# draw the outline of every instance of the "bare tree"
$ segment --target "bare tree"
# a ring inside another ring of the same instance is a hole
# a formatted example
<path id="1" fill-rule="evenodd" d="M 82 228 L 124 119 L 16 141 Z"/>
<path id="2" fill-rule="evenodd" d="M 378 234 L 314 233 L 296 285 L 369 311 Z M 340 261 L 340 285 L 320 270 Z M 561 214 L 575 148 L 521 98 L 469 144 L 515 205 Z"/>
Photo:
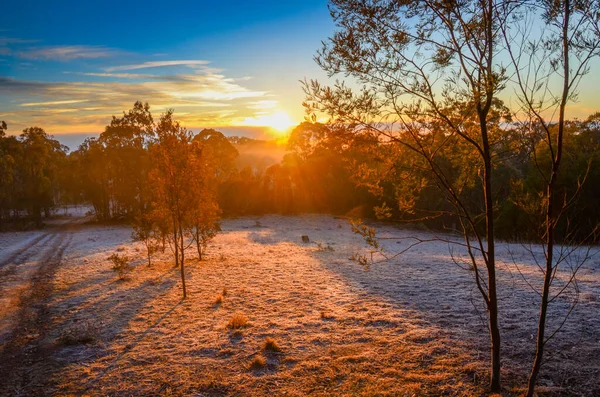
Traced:
<path id="1" fill-rule="evenodd" d="M 537 160 L 535 147 L 533 151 L 536 167 L 545 185 L 539 207 L 543 215 L 540 220 L 540 239 L 544 245 L 545 261 L 542 271 L 544 278 L 542 289 L 536 344 L 536 353 L 528 383 L 527 397 L 533 396 L 537 378 L 542 364 L 545 346 L 549 339 L 546 327 L 549 304 L 569 286 L 574 282 L 578 270 L 589 257 L 589 248 L 585 250 L 585 254 L 571 266 L 571 276 L 566 286 L 560 286 L 552 295 L 552 285 L 560 265 L 570 261 L 575 251 L 582 243 L 581 236 L 574 237 L 573 230 L 568 230 L 562 238 L 563 245 L 557 245 L 557 226 L 563 219 L 567 210 L 575 201 L 579 189 L 570 197 L 566 197 L 558 188 L 557 183 L 562 168 L 566 122 L 566 109 L 569 102 L 576 99 L 577 87 L 581 80 L 589 71 L 589 61 L 600 54 L 600 2 L 591 0 L 559 0 L 561 1 L 523 2 L 524 11 L 517 13 L 507 11 L 507 4 L 502 8 L 505 19 L 511 18 L 511 23 L 501 24 L 503 41 L 510 59 L 512 73 L 511 82 L 514 87 L 519 106 L 515 111 L 515 117 L 530 131 L 529 136 L 537 135 L 531 130 L 538 128 L 542 131 L 540 144 L 549 152 L 550 163 L 544 164 Z M 543 20 L 545 26 L 541 27 L 531 23 L 534 17 Z M 579 184 L 579 188 L 587 177 L 584 173 Z"/>

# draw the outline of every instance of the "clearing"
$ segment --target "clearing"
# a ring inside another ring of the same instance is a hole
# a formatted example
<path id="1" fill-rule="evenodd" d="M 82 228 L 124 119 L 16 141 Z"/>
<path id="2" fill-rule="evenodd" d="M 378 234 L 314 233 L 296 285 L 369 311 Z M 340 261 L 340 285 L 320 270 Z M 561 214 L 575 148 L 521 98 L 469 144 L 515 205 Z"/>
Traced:
<path id="1" fill-rule="evenodd" d="M 353 234 L 347 220 L 324 215 L 270 216 L 223 220 L 221 233 L 209 244 L 207 259 L 199 263 L 191 247 L 186 271 L 189 298 L 182 302 L 180 280 L 168 251 L 155 257 L 152 267 L 147 266 L 143 245 L 132 241 L 130 227 L 85 225 L 82 218 L 68 218 L 39 232 L 0 233 L 0 395 L 87 395 L 306 396 L 352 395 L 356 396 L 485 395 L 489 354 L 485 312 L 470 273 L 453 263 L 448 244 L 437 242 L 420 245 L 392 261 L 373 265 L 368 271 L 349 259 L 357 250 L 369 254 L 361 238 Z M 550 329 L 556 328 L 577 296 L 579 300 L 563 330 L 550 343 L 539 381 L 540 396 L 599 396 L 600 388 L 600 263 L 596 255 L 581 269 L 577 281 L 579 294 L 568 293 L 552 302 Z M 539 285 L 542 276 L 526 249 L 516 244 L 500 244 L 499 278 L 505 395 L 515 395 L 522 391 L 532 361 L 539 297 L 527 284 Z M 135 266 L 129 281 L 119 281 L 108 258 L 113 252 L 129 256 Z M 385 237 L 433 237 L 426 232 L 379 226 L 378 234 Z M 409 242 L 388 240 L 385 248 L 391 252 L 406 248 Z M 568 279 L 569 272 L 559 271 L 556 277 L 558 285 Z M 459 264 L 464 253 L 455 249 L 453 255 Z M 236 314 L 239 329 L 228 324 Z M 301 235 L 308 235 L 312 242 L 303 244 Z"/>

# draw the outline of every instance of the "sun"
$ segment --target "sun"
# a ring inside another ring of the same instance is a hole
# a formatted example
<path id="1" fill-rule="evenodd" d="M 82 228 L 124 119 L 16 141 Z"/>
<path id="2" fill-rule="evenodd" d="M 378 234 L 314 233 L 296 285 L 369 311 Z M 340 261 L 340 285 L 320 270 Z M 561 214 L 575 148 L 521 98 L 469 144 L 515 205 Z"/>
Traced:
<path id="1" fill-rule="evenodd" d="M 265 122 L 267 122 L 267 125 L 280 133 L 284 132 L 294 125 L 294 122 L 290 118 L 288 114 L 282 111 L 279 111 L 269 116 L 265 116 Z"/>
<path id="2" fill-rule="evenodd" d="M 241 125 L 261 127 L 266 127 L 270 129 L 274 135 L 280 136 L 284 136 L 295 123 L 285 111 L 277 110 L 272 113 L 262 114 L 247 118 L 240 123 Z"/>

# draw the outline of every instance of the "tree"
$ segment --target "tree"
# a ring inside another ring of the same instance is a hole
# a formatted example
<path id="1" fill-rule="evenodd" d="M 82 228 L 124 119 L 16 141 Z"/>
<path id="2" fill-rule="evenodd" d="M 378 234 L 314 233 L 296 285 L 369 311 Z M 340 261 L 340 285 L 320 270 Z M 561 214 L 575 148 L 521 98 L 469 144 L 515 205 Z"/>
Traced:
<path id="1" fill-rule="evenodd" d="M 67 149 L 57 141 L 49 137 L 42 128 L 32 127 L 24 130 L 20 136 L 19 140 L 23 146 L 22 168 L 24 184 L 25 200 L 27 204 L 28 210 L 33 217 L 37 227 L 41 226 L 42 210 L 48 217 L 50 208 L 54 206 L 55 196 L 58 191 L 57 179 L 58 175 L 58 169 L 61 163 L 65 159 Z"/>
<path id="2" fill-rule="evenodd" d="M 557 268 L 573 251 L 557 248 L 557 231 L 570 205 L 574 203 L 580 189 L 573 195 L 568 196 L 561 191 L 559 184 L 563 170 L 564 152 L 568 126 L 566 115 L 567 104 L 576 98 L 577 87 L 582 78 L 589 72 L 589 62 L 600 54 L 600 2 L 592 0 L 547 0 L 540 2 L 525 2 L 517 8 L 521 11 L 515 14 L 516 4 L 506 4 L 501 7 L 503 16 L 513 15 L 512 23 L 500 25 L 503 40 L 514 71 L 513 79 L 520 107 L 517 111 L 522 113 L 521 120 L 524 125 L 541 129 L 540 143 L 547 151 L 549 162 L 545 167 L 535 159 L 536 170 L 543 181 L 544 187 L 538 207 L 544 215 L 540 223 L 540 238 L 545 248 L 545 265 L 536 343 L 536 353 L 528 384 L 527 397 L 533 396 L 537 378 L 542 364 L 545 346 L 547 342 L 546 327 L 549 303 L 564 290 L 563 286 L 556 295 L 551 298 L 551 290 Z M 530 19 L 531 15 L 541 17 L 544 27 L 538 35 L 533 34 Z M 569 283 L 574 279 L 578 269 L 588 257 L 587 254 L 582 262 L 573 268 L 573 274 Z M 587 172 L 577 176 L 579 188 L 587 176 Z M 553 88 L 555 78 L 561 83 L 560 88 Z M 563 243 L 579 245 L 574 239 Z M 567 231 L 564 236 L 570 236 L 572 231 Z"/>
<path id="3" fill-rule="evenodd" d="M 76 178 L 84 198 L 92 204 L 97 219 L 101 221 L 105 221 L 111 218 L 111 196 L 110 187 L 111 181 L 110 172 L 107 166 L 108 160 L 106 150 L 100 141 L 94 138 L 87 138 L 73 154 L 74 160 L 78 165 Z"/>
<path id="4" fill-rule="evenodd" d="M 382 144 L 396 142 L 418 155 L 453 208 L 461 223 L 466 247 L 472 259 L 475 283 L 485 302 L 488 314 L 491 346 L 491 373 L 490 386 L 493 391 L 500 390 L 500 339 L 496 282 L 494 203 L 492 195 L 493 145 L 490 127 L 493 107 L 505 80 L 505 70 L 495 64 L 496 44 L 498 40 L 496 2 L 491 0 L 455 2 L 439 1 L 381 1 L 359 2 L 348 0 L 332 0 L 330 8 L 337 30 L 317 55 L 316 61 L 331 76 L 341 73 L 351 76 L 363 87 L 358 94 L 342 82 L 326 88 L 315 81 L 305 83 L 307 98 L 305 105 L 309 113 L 322 112 L 330 115 L 330 123 L 353 130 L 373 133 Z M 458 142 L 466 148 L 477 166 L 483 190 L 480 199 L 483 214 L 471 210 L 462 195 L 461 179 L 452 179 L 444 169 L 438 156 L 440 149 Z M 484 231 L 480 231 L 477 220 L 481 215 L 485 221 Z M 475 247 L 471 242 L 470 235 L 476 236 Z M 483 264 L 485 272 L 479 267 Z"/>
<path id="5" fill-rule="evenodd" d="M 173 112 L 169 111 L 162 115 L 156 127 L 157 140 L 150 145 L 150 155 L 152 167 L 149 177 L 153 197 L 151 218 L 157 231 L 168 234 L 175 257 L 176 266 L 180 268 L 183 291 L 183 298 L 187 296 L 185 277 L 185 250 L 196 241 L 200 259 L 202 259 L 203 247 L 207 240 L 214 235 L 218 213 L 214 182 L 216 174 L 206 149 L 198 140 L 194 141 L 190 132 L 173 119 Z"/>
<path id="6" fill-rule="evenodd" d="M 314 81 L 305 81 L 306 109 L 314 122 L 317 113 L 328 114 L 330 124 L 364 136 L 374 135 L 376 148 L 393 148 L 415 154 L 391 164 L 399 178 L 394 182 L 402 194 L 419 193 L 433 185 L 442 192 L 449 206 L 434 212 L 432 216 L 450 216 L 458 221 L 472 265 L 475 283 L 483 298 L 488 312 L 491 348 L 491 368 L 490 387 L 494 392 L 500 390 L 500 341 L 496 275 L 495 242 L 500 204 L 510 193 L 509 182 L 518 174 L 510 167 L 523 152 L 516 139 L 521 132 L 533 142 L 541 140 L 550 148 L 551 168 L 543 172 L 547 187 L 543 195 L 546 215 L 543 225 L 547 259 L 538 333 L 538 352 L 530 380 L 530 394 L 541 362 L 548 285 L 557 264 L 552 258 L 557 222 L 563 212 L 557 205 L 556 185 L 560 171 L 566 107 L 591 58 L 598 54 L 598 1 L 496 1 L 492 0 L 454 1 L 375 1 L 332 0 L 330 10 L 337 29 L 316 57 L 317 63 L 331 75 L 344 74 L 362 86 L 358 93 L 343 82 L 336 82 L 331 88 Z M 508 109 L 500 100 L 507 87 L 516 92 L 519 108 Z M 409 200 L 396 194 L 399 204 L 419 205 L 419 200 Z M 554 110 L 558 117 L 557 123 L 549 120 Z M 557 76 L 563 88 L 554 88 Z M 530 129 L 524 129 L 522 121 L 528 122 Z M 544 21 L 542 27 L 531 21 Z M 541 138 L 535 126 L 541 126 Z"/>
<path id="7" fill-rule="evenodd" d="M 152 215 L 156 224 L 163 225 L 162 229 L 167 231 L 175 257 L 175 263 L 180 269 L 184 299 L 187 295 L 185 276 L 185 263 L 186 233 L 189 220 L 189 212 L 193 204 L 193 193 L 188 185 L 189 173 L 191 169 L 192 157 L 191 147 L 189 143 L 191 139 L 190 133 L 177 122 L 173 120 L 173 112 L 169 111 L 162 115 L 156 129 L 157 141 L 150 146 L 150 154 L 153 166 L 149 174 L 150 184 L 153 188 L 153 208 Z"/>
<path id="8" fill-rule="evenodd" d="M 7 126 L 5 122 L 1 120 L 0 125 L 0 227 L 4 218 L 12 206 L 14 186 L 15 161 L 13 148 L 15 147 L 14 143 L 19 143 L 13 138 L 5 136 L 5 130 L 7 130 Z M 11 140 L 13 144 L 11 146 Z"/>
<path id="9" fill-rule="evenodd" d="M 105 149 L 107 162 L 103 166 L 108 168 L 111 193 L 113 203 L 112 216 L 123 216 L 131 219 L 136 216 L 141 216 L 149 210 L 148 190 L 148 185 L 147 181 L 149 165 L 148 153 L 146 149 L 149 143 L 154 137 L 154 124 L 149 104 L 137 101 L 129 112 L 123 114 L 121 118 L 113 117 L 110 124 L 100 136 L 98 140 Z"/>
<path id="10" fill-rule="evenodd" d="M 195 178 L 190 182 L 195 184 L 194 190 L 197 194 L 197 202 L 191 214 L 193 226 L 192 234 L 196 244 L 199 260 L 203 259 L 207 244 L 216 234 L 220 230 L 219 219 L 220 213 L 218 193 L 221 185 L 232 178 L 236 173 L 235 159 L 240 155 L 237 150 L 232 144 L 221 132 L 211 129 L 204 129 L 192 139 L 192 144 L 197 145 L 202 154 L 200 158 L 195 160 Z"/>

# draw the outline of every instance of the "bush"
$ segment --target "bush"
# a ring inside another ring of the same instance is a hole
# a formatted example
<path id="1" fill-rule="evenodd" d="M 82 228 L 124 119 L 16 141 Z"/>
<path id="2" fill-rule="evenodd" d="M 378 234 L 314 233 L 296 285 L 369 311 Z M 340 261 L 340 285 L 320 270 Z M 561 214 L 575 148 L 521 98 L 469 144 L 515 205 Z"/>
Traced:
<path id="1" fill-rule="evenodd" d="M 238 329 L 243 328 L 247 326 L 248 319 L 245 315 L 241 313 L 237 313 L 229 320 L 228 327 L 232 329 Z"/>
<path id="2" fill-rule="evenodd" d="M 282 350 L 281 349 L 278 345 L 275 339 L 271 338 L 272 337 L 267 337 L 265 341 L 264 348 L 265 350 L 273 352 L 279 352 Z"/>
<path id="3" fill-rule="evenodd" d="M 266 364 L 266 359 L 263 357 L 259 355 L 258 355 L 251 361 L 250 366 L 251 369 L 258 369 L 264 367 Z"/>
<path id="4" fill-rule="evenodd" d="M 130 260 L 128 256 L 124 255 L 120 255 L 115 253 L 108 258 L 113 264 L 112 270 L 116 272 L 120 280 L 126 280 L 128 277 L 132 269 L 132 267 L 129 263 Z"/>
<path id="5" fill-rule="evenodd" d="M 58 339 L 58 343 L 64 346 L 68 346 L 86 344 L 94 343 L 98 340 L 99 330 L 97 325 L 89 321 L 85 321 L 75 325 L 69 328 L 62 332 Z"/>

